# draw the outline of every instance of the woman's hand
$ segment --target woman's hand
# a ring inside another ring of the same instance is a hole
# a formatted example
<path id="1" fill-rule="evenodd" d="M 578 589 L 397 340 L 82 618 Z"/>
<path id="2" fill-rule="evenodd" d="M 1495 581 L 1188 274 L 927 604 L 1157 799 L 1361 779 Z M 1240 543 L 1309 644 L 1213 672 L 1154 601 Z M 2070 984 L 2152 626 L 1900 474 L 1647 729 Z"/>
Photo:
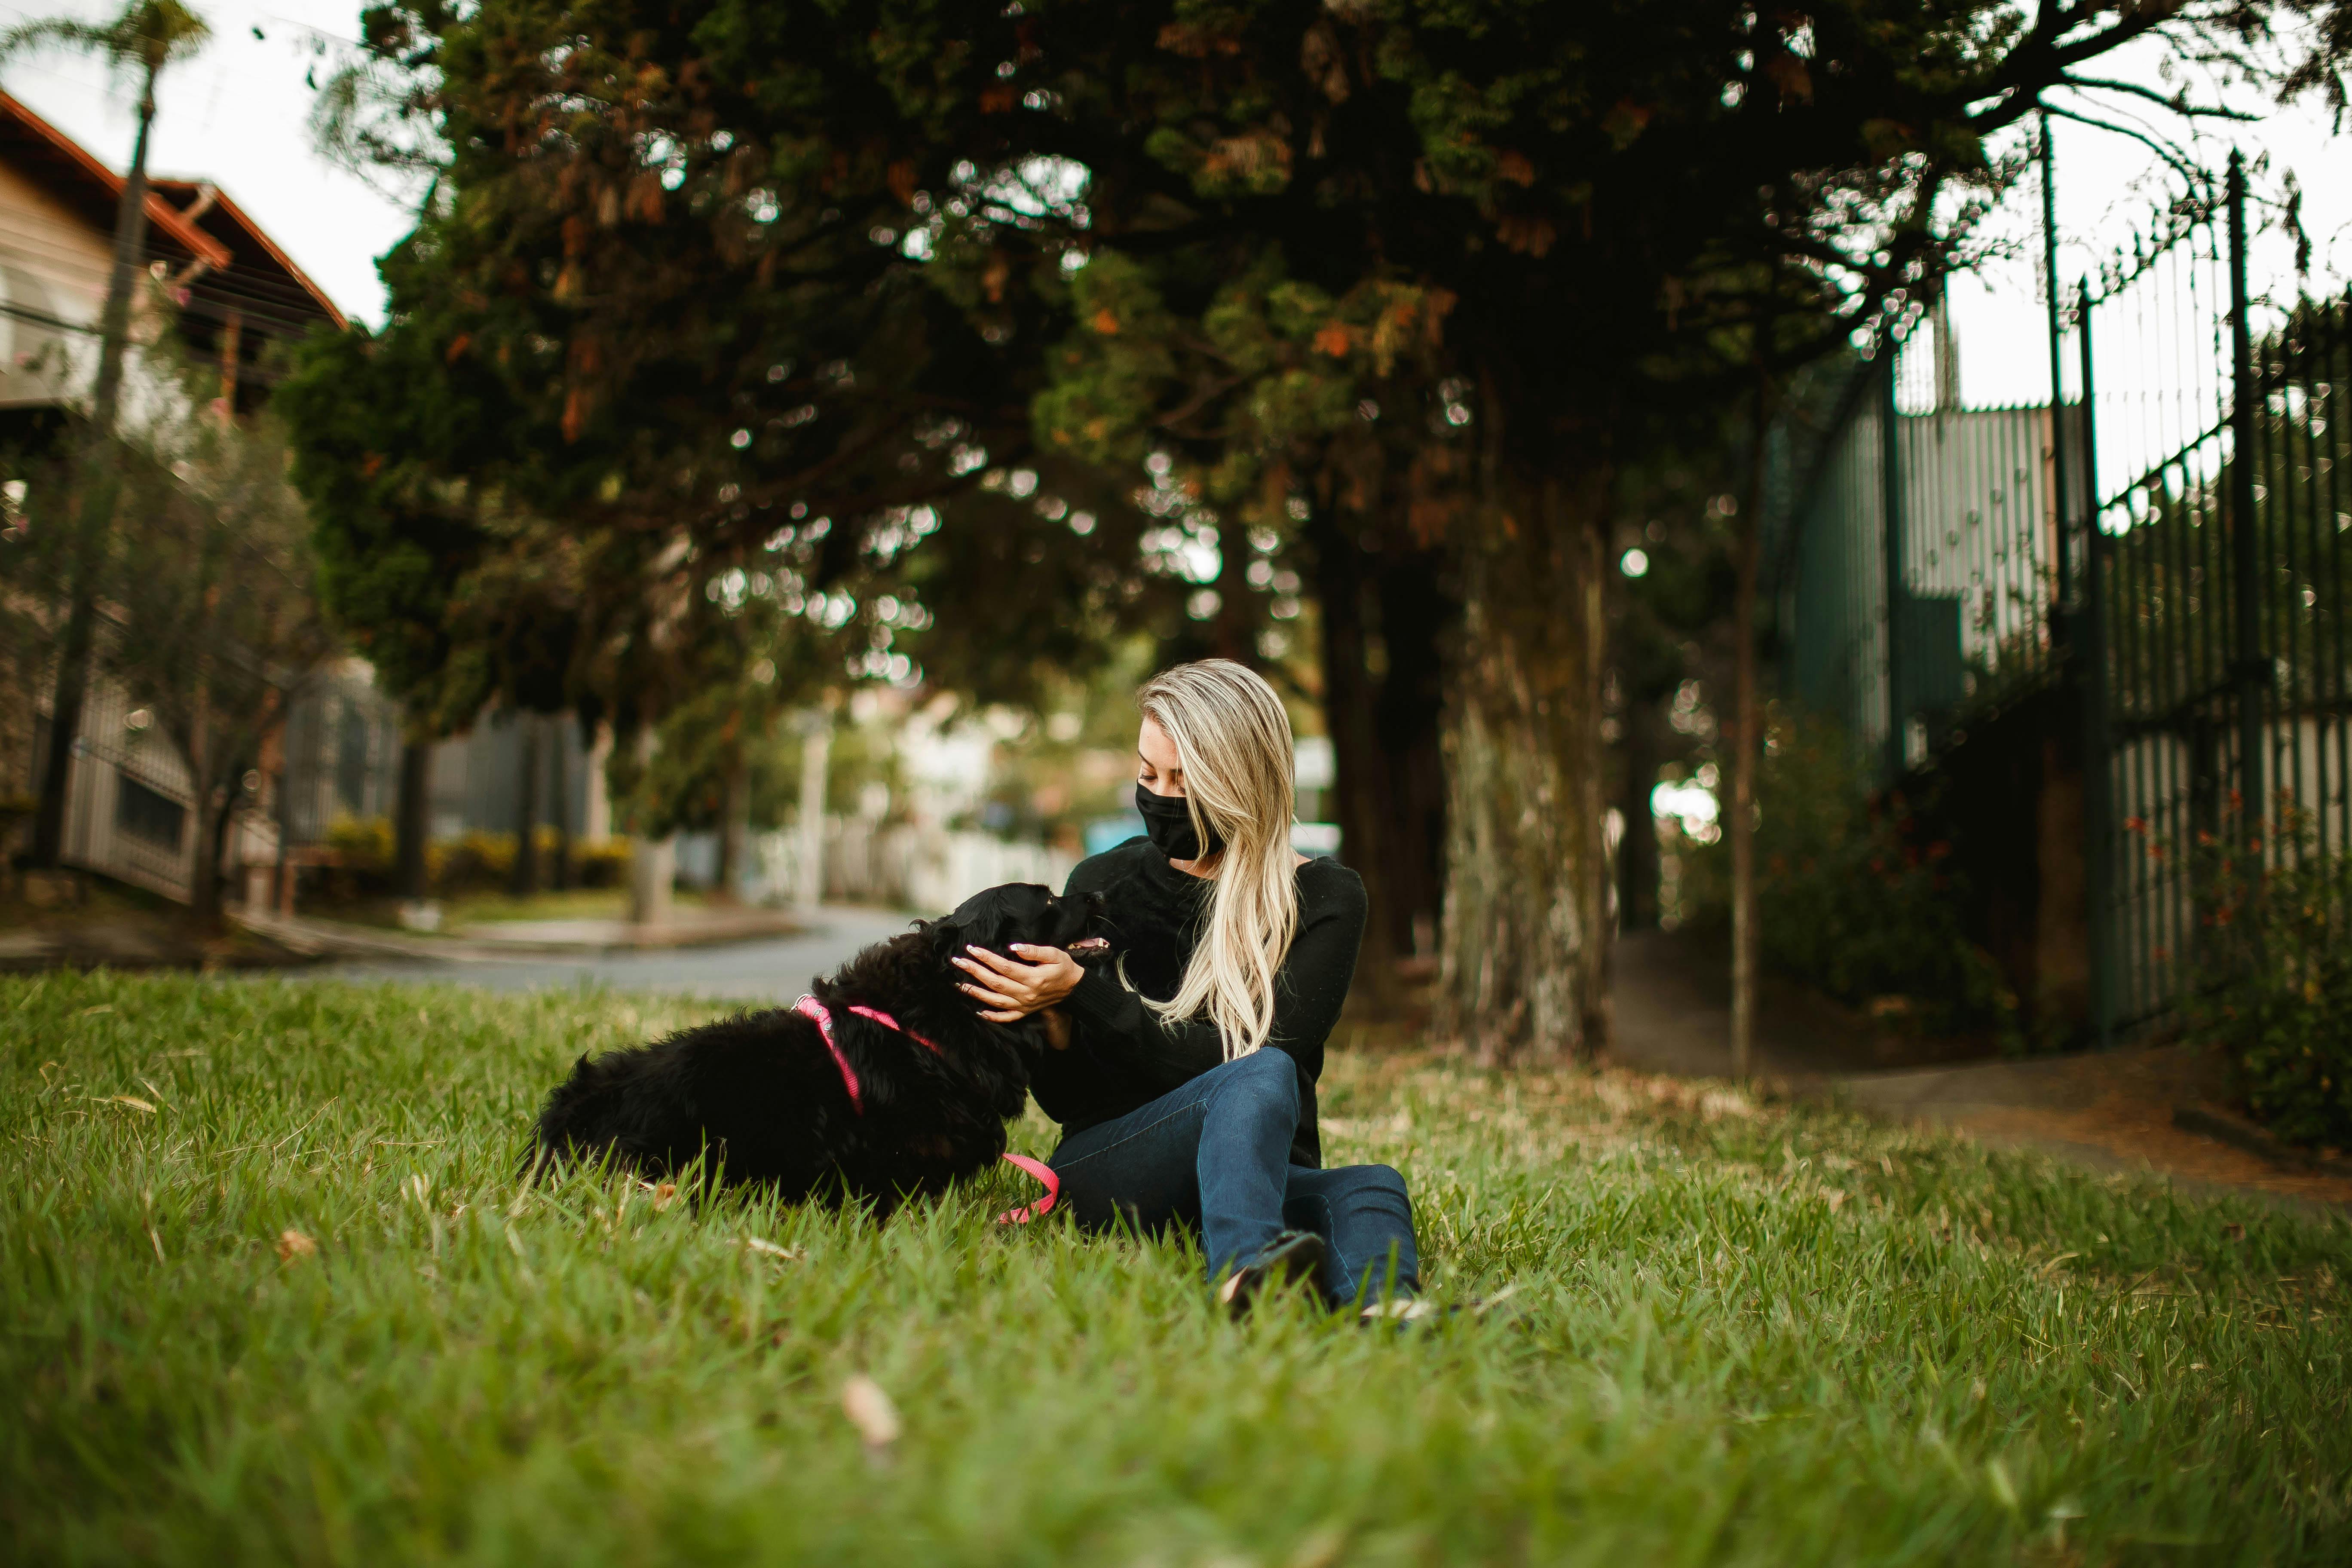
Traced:
<path id="1" fill-rule="evenodd" d="M 1065 951 L 1014 942 L 1011 950 L 1032 962 L 1023 963 L 972 945 L 951 961 L 972 978 L 959 987 L 983 1005 L 981 1016 L 993 1022 L 1010 1023 L 1056 1005 L 1076 988 L 1085 972 Z"/>

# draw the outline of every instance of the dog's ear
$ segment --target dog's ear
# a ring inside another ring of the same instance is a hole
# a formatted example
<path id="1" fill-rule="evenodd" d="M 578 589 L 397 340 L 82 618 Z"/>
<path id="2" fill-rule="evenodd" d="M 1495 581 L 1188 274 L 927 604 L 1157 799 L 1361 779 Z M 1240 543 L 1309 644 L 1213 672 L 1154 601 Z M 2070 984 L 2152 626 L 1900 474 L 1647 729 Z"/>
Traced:
<path id="1" fill-rule="evenodd" d="M 950 918 L 926 923 L 924 933 L 932 953 L 943 962 L 961 952 L 967 941 L 962 926 Z"/>

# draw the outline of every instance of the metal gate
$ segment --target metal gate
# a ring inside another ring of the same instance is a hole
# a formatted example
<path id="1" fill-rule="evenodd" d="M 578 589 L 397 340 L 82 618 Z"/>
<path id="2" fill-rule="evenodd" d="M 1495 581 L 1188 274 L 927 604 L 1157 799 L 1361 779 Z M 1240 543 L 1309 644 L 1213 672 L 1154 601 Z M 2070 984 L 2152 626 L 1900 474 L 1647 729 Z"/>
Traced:
<path id="1" fill-rule="evenodd" d="M 2200 972 L 2218 851 L 2257 871 L 2352 848 L 2352 736 L 2347 736 L 2347 649 L 2343 625 L 2346 555 L 2352 551 L 2352 492 L 2343 469 L 2352 445 L 2344 416 L 2352 358 L 2345 300 L 2269 302 L 2249 294 L 2245 175 L 2233 159 L 2217 210 L 2188 211 L 2167 240 L 2079 285 L 2069 331 L 2091 420 L 2081 457 L 2095 502 L 2082 538 L 2083 673 L 2094 799 L 2105 803 L 2105 819 L 2086 823 L 2101 853 L 2091 914 L 2101 1033 L 2161 1014 Z"/>
<path id="2" fill-rule="evenodd" d="M 1779 590 L 1787 688 L 1807 707 L 1840 720 L 1885 782 L 1949 760 L 1953 747 L 2001 743 L 1965 735 L 1960 720 L 2054 688 L 2081 728 L 2089 1029 L 2099 1037 L 2164 1014 L 2202 972 L 2216 867 L 2233 858 L 2240 877 L 2352 848 L 2352 673 L 2342 612 L 2352 538 L 2351 302 L 2249 295 L 2245 172 L 2234 157 L 2225 178 L 2179 199 L 2142 239 L 2069 289 L 2059 287 L 2054 242 L 2043 248 L 2051 404 L 1994 410 L 1959 407 L 1950 338 L 1933 310 L 1895 310 L 1857 366 L 1785 514 Z"/>

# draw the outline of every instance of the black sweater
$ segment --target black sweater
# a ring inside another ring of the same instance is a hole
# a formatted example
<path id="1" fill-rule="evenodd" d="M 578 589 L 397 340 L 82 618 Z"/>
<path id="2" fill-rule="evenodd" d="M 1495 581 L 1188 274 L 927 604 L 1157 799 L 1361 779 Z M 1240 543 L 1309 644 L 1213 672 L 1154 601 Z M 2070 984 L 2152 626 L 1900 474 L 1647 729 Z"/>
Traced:
<path id="1" fill-rule="evenodd" d="M 1061 1005 L 1073 1023 L 1069 1049 L 1045 1052 L 1031 1083 L 1036 1102 L 1069 1135 L 1130 1112 L 1223 1061 L 1221 1033 L 1206 1017 L 1164 1022 L 1105 969 L 1092 970 Z M 1274 1025 L 1267 1047 L 1284 1051 L 1297 1064 L 1302 1110 L 1291 1153 L 1293 1163 L 1320 1166 L 1315 1092 L 1327 1041 L 1349 991 L 1366 916 L 1366 896 L 1360 877 L 1336 861 L 1318 858 L 1296 868 L 1300 925 L 1276 977 Z M 1100 892 L 1128 978 L 1141 994 L 1164 1002 L 1175 994 L 1198 941 L 1212 883 L 1175 869 L 1147 838 L 1139 837 L 1080 863 L 1068 878 L 1067 893 Z"/>

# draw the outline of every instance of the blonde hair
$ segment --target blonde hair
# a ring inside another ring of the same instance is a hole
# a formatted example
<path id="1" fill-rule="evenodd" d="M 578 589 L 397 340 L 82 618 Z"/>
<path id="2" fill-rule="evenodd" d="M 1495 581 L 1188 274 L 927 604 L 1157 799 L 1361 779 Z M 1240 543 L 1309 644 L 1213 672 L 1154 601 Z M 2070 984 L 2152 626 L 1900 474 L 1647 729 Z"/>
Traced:
<path id="1" fill-rule="evenodd" d="M 1276 693 L 1263 679 L 1235 661 L 1214 658 L 1173 667 L 1154 677 L 1137 692 L 1138 707 L 1171 738 L 1179 758 L 1189 810 L 1202 845 L 1219 838 L 1207 923 L 1175 995 L 1165 1003 L 1142 998 L 1164 1019 L 1206 1016 L 1218 1025 L 1228 1060 L 1259 1050 L 1272 1035 L 1276 976 L 1297 929 L 1298 913 L 1290 830 L 1295 808 L 1294 742 L 1288 717 Z"/>

